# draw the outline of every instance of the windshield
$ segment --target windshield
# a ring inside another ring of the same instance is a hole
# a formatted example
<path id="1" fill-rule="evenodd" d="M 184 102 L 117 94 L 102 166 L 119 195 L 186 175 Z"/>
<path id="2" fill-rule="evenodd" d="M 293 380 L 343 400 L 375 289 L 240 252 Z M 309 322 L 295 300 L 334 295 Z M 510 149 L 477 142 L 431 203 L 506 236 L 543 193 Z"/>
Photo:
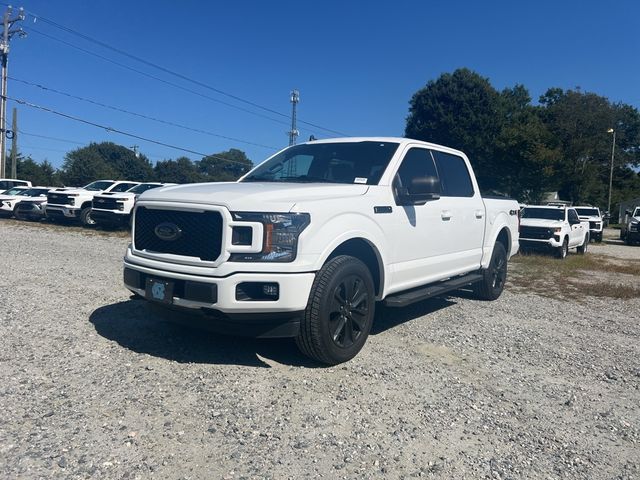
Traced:
<path id="1" fill-rule="evenodd" d="M 564 209 L 545 208 L 525 207 L 522 212 L 521 218 L 539 219 L 554 220 L 564 220 Z"/>
<path id="2" fill-rule="evenodd" d="M 27 190 L 23 187 L 13 187 L 3 192 L 3 195 L 16 195 L 20 193 L 21 192 Z"/>
<path id="3" fill-rule="evenodd" d="M 140 184 L 133 188 L 128 191 L 130 193 L 140 194 L 148 190 L 164 186 L 160 184 Z"/>
<path id="4" fill-rule="evenodd" d="M 124 183 L 116 185 L 108 191 L 113 192 L 125 192 L 130 190 L 134 187 L 138 185 L 137 184 L 127 183 Z"/>
<path id="5" fill-rule="evenodd" d="M 94 191 L 100 191 L 104 190 L 108 188 L 116 182 L 110 181 L 95 181 L 83 187 L 85 190 Z"/>
<path id="6" fill-rule="evenodd" d="M 636 217 L 640 217 L 640 207 L 637 207 L 634 212 L 632 216 Z"/>
<path id="7" fill-rule="evenodd" d="M 24 191 L 24 195 L 27 196 L 31 197 L 35 197 L 43 195 L 46 195 L 49 189 L 39 188 L 33 188 Z"/>
<path id="8" fill-rule="evenodd" d="M 245 182 L 335 183 L 348 184 L 363 184 L 372 185 L 377 184 L 399 144 L 388 142 L 363 141 L 363 142 L 317 143 L 304 144 L 291 147 L 281 152 L 257 167 L 257 168 L 240 181 Z"/>
<path id="9" fill-rule="evenodd" d="M 578 215 L 583 216 L 600 216 L 599 210 L 596 208 L 576 208 Z"/>

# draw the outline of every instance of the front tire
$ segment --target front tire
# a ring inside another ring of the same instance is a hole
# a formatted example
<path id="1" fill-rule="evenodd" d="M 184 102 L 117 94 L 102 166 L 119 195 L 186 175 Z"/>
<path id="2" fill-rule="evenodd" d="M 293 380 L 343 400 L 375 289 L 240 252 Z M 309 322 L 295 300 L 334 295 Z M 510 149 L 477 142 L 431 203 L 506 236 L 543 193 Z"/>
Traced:
<path id="1" fill-rule="evenodd" d="M 92 227 L 96 225 L 96 221 L 91 218 L 91 207 L 86 207 L 81 210 L 80 217 L 80 221 L 83 226 L 88 227 Z"/>
<path id="2" fill-rule="evenodd" d="M 474 285 L 474 293 L 477 298 L 483 300 L 496 300 L 501 294 L 505 285 L 507 274 L 507 253 L 503 244 L 499 242 L 495 244 L 491 259 L 488 268 L 482 271 L 483 279 Z"/>
<path id="3" fill-rule="evenodd" d="M 375 312 L 375 294 L 373 281 L 370 271 L 362 261 L 351 256 L 341 255 L 329 260 L 317 274 L 312 287 L 308 303 L 300 327 L 300 332 L 296 338 L 296 344 L 303 354 L 319 362 L 331 365 L 342 363 L 354 358 L 364 345 L 371 328 Z"/>
<path id="4" fill-rule="evenodd" d="M 568 240 L 566 237 L 563 242 L 563 245 L 557 249 L 556 253 L 556 257 L 561 260 L 565 259 L 567 257 L 568 253 Z"/>

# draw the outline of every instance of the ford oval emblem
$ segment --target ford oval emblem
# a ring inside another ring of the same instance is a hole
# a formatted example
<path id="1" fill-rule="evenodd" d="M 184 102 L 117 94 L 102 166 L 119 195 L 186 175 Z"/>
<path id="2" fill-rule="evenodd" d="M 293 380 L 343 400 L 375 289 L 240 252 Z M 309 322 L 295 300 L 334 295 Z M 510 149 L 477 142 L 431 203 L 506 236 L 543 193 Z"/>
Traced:
<path id="1" fill-rule="evenodd" d="M 181 237 L 182 231 L 176 224 L 165 222 L 160 224 L 155 227 L 154 231 L 157 237 L 164 241 L 174 241 Z"/>

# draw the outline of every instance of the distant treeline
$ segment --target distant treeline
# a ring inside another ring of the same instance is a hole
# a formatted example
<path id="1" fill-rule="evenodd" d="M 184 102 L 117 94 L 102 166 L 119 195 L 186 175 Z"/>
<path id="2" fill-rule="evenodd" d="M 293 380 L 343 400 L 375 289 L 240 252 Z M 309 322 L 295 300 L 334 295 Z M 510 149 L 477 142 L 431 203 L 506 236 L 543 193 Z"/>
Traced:
<path id="1" fill-rule="evenodd" d="M 462 150 L 469 156 L 482 189 L 508 194 L 523 202 L 535 203 L 541 200 L 544 192 L 557 191 L 562 199 L 607 208 L 613 135 L 609 130 L 615 130 L 616 142 L 613 178 L 612 211 L 622 200 L 640 196 L 640 179 L 637 170 L 640 165 L 640 115 L 637 109 L 624 103 L 612 103 L 606 98 L 580 89 L 566 90 L 551 87 L 534 105 L 526 88 L 520 84 L 498 92 L 487 79 L 467 69 L 459 69 L 429 82 L 411 98 L 405 136 L 450 146 Z"/>
<path id="2" fill-rule="evenodd" d="M 209 155 L 197 161 L 184 157 L 159 161 L 154 166 L 145 155 L 111 142 L 92 143 L 87 146 L 73 150 L 66 154 L 64 162 L 60 169 L 55 169 L 49 161 L 37 162 L 29 157 L 18 156 L 17 168 L 18 178 L 32 181 L 33 185 L 54 186 L 83 186 L 97 179 L 124 179 L 138 181 L 155 181 L 177 183 L 186 183 L 235 180 L 252 168 L 252 163 L 243 151 L 234 149 Z"/>

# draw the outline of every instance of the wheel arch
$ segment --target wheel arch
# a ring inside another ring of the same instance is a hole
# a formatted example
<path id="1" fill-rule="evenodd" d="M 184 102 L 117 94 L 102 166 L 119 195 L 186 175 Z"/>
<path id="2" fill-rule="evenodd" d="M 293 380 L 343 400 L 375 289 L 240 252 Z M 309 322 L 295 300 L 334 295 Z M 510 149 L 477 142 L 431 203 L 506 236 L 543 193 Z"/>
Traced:
<path id="1" fill-rule="evenodd" d="M 383 261 L 379 251 L 371 242 L 364 238 L 360 237 L 353 237 L 342 242 L 334 248 L 325 260 L 325 263 L 339 255 L 347 255 L 358 259 L 364 263 L 371 273 L 374 283 L 375 295 L 379 298 L 382 294 L 384 283 L 384 274 Z"/>

